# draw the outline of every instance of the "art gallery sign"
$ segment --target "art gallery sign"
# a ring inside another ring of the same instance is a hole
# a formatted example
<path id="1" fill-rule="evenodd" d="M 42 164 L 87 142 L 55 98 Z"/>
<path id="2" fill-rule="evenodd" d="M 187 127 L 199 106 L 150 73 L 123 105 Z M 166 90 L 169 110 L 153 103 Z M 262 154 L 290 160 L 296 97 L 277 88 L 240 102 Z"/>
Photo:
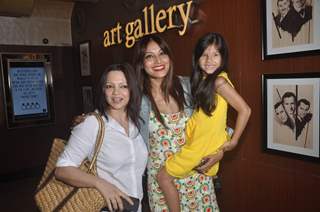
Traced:
<path id="1" fill-rule="evenodd" d="M 164 32 L 170 29 L 178 29 L 178 35 L 183 36 L 186 32 L 187 28 L 193 1 L 191 0 L 182 4 L 172 5 L 170 7 L 156 11 L 155 10 L 154 4 L 152 4 L 143 8 L 141 17 L 126 23 L 124 27 L 118 21 L 113 28 L 105 30 L 103 36 L 103 46 L 107 48 L 108 47 L 113 45 L 120 44 L 124 42 L 126 47 L 129 48 L 133 47 L 137 39 L 147 35 Z M 176 20 L 179 20 L 178 24 Z"/>

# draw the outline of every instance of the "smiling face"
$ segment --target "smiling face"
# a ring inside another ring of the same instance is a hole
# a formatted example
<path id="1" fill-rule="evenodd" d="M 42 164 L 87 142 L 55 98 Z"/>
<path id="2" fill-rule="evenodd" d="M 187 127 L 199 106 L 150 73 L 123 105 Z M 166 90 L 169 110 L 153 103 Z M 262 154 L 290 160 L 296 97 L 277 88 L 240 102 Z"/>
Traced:
<path id="1" fill-rule="evenodd" d="M 283 98 L 283 104 L 286 111 L 289 116 L 293 117 L 295 110 L 295 98 L 292 96 L 288 97 Z"/>
<path id="2" fill-rule="evenodd" d="M 285 123 L 288 119 L 288 117 L 282 105 L 283 104 L 279 104 L 277 108 L 275 108 L 275 113 L 277 117 L 281 123 Z"/>
<path id="3" fill-rule="evenodd" d="M 288 12 L 290 8 L 290 0 L 279 0 L 277 4 L 278 6 L 279 14 L 280 12 L 281 16 L 285 16 Z"/>
<path id="4" fill-rule="evenodd" d="M 152 40 L 147 44 L 144 56 L 144 69 L 149 76 L 156 79 L 163 78 L 168 74 L 170 66 L 170 60 L 169 55 L 165 53 L 155 41 Z"/>
<path id="5" fill-rule="evenodd" d="M 205 75 L 211 74 L 213 73 L 221 66 L 222 58 L 220 53 L 214 44 L 210 44 L 205 50 L 199 59 L 199 65 Z"/>
<path id="6" fill-rule="evenodd" d="M 108 104 L 109 105 L 108 110 L 125 111 L 126 111 L 127 106 L 130 98 L 130 93 L 128 87 L 127 81 L 123 72 L 119 70 L 113 70 L 108 73 L 106 80 L 105 88 L 104 93 L 105 91 L 105 97 Z"/>
<path id="7" fill-rule="evenodd" d="M 304 118 L 307 114 L 309 110 L 310 106 L 302 102 L 301 101 L 297 108 L 297 115 L 302 118 Z"/>
<path id="8" fill-rule="evenodd" d="M 302 9 L 304 8 L 306 0 L 292 0 L 292 4 L 294 9 L 298 12 Z"/>

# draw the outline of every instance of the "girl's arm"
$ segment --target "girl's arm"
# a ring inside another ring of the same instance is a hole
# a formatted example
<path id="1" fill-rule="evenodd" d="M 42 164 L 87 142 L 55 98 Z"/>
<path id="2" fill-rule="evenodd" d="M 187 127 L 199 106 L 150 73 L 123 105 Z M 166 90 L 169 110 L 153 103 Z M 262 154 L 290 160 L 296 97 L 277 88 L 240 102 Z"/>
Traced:
<path id="1" fill-rule="evenodd" d="M 216 92 L 224 98 L 228 103 L 230 105 L 237 111 L 237 117 L 234 131 L 232 136 L 230 142 L 225 142 L 220 149 L 224 151 L 229 151 L 231 150 L 237 145 L 238 141 L 246 126 L 251 113 L 251 109 L 245 101 L 235 89 L 222 77 L 218 77 L 215 84 L 216 88 Z"/>

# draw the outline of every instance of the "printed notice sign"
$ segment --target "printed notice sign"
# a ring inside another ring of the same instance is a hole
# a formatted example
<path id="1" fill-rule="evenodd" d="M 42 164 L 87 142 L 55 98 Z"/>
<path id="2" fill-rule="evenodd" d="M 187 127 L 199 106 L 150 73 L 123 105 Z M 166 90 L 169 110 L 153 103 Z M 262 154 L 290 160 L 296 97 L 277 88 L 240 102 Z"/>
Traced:
<path id="1" fill-rule="evenodd" d="M 9 70 L 9 75 L 13 108 L 13 116 L 20 116 L 36 114 L 48 114 L 48 109 L 47 100 L 45 71 L 44 67 L 11 67 Z"/>

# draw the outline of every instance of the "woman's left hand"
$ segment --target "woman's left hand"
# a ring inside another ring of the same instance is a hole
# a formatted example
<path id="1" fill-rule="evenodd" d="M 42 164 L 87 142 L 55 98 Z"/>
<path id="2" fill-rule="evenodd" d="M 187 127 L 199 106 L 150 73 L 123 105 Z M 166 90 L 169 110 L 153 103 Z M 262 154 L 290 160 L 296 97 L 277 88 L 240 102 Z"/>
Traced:
<path id="1" fill-rule="evenodd" d="M 198 166 L 194 168 L 197 172 L 201 173 L 205 173 L 206 172 L 214 165 L 223 158 L 224 152 L 221 150 L 220 150 L 215 154 L 209 155 L 204 157 L 201 162 Z"/>

